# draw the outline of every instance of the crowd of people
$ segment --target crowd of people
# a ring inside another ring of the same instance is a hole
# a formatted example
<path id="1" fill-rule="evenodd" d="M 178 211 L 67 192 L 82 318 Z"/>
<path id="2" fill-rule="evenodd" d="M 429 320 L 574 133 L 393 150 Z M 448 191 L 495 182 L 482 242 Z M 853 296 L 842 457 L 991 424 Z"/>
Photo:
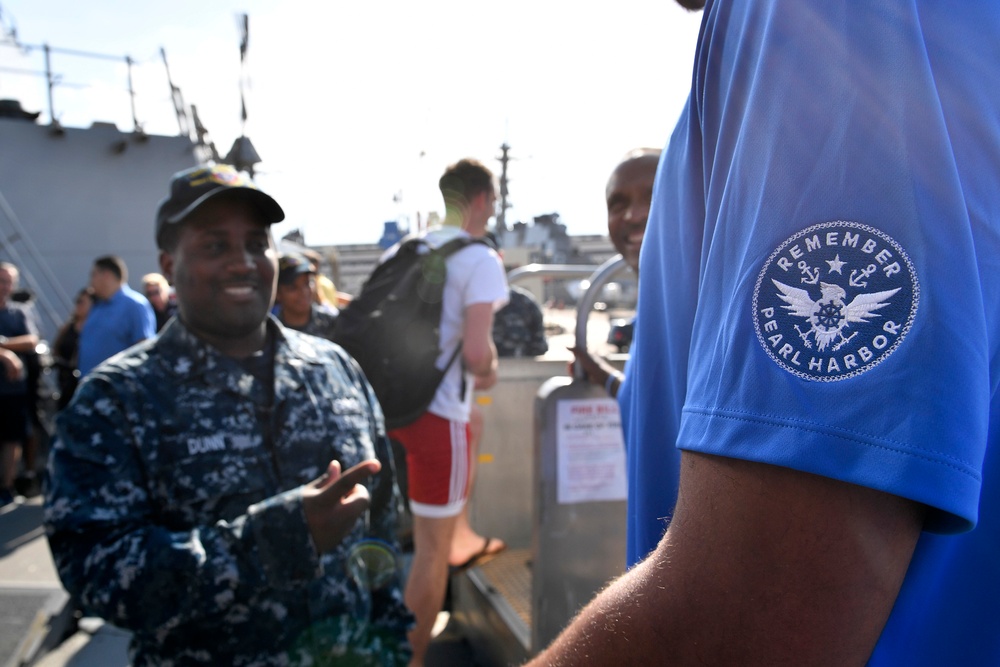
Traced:
<path id="1" fill-rule="evenodd" d="M 572 349 L 584 376 L 620 402 L 628 479 L 628 544 L 624 574 L 588 604 L 549 647 L 539 647 L 530 665 L 702 664 L 725 665 L 991 665 L 1000 663 L 997 456 L 1000 340 L 995 271 L 1000 251 L 1000 50 L 1000 10 L 986 4 L 891 3 L 889 8 L 751 0 L 710 3 L 703 21 L 692 92 L 665 151 L 631 150 L 612 171 L 606 190 L 609 238 L 641 280 L 631 358 L 622 373 L 588 349 Z M 461 352 L 419 419 L 387 432 L 379 401 L 357 364 L 332 341 L 342 297 L 320 287 L 318 264 L 306 254 L 277 257 L 270 227 L 285 216 L 280 204 L 230 167 L 209 165 L 176 174 L 154 220 L 163 281 L 146 275 L 144 296 L 129 289 L 125 264 L 113 256 L 99 257 L 56 346 L 72 398 L 60 413 L 49 463 L 45 526 L 61 578 L 80 608 L 133 631 L 132 664 L 357 664 L 422 666 L 451 570 L 499 554 L 504 543 L 476 534 L 464 515 L 475 472 L 474 443 L 483 430 L 472 396 L 496 383 L 500 353 L 493 331 L 512 295 L 496 245 L 474 243 L 448 257 L 440 332 L 442 362 Z M 9 298 L 18 282 L 17 266 L 0 263 L 0 371 L 4 502 L 14 492 L 12 474 L 30 433 L 25 356 L 39 340 L 30 316 Z M 496 203 L 494 174 L 475 160 L 460 160 L 441 175 L 445 222 L 424 237 L 435 248 L 460 237 L 484 238 Z M 409 574 L 400 567 L 400 511 L 411 513 L 413 553 Z M 530 355 L 530 336 L 511 348 Z"/>
<path id="2" fill-rule="evenodd" d="M 531 293 L 507 285 L 497 238 L 486 230 L 495 208 L 496 182 L 491 170 L 475 160 L 462 160 L 448 168 L 440 183 L 448 212 L 443 224 L 425 234 L 433 248 L 459 237 L 488 239 L 448 258 L 441 327 L 442 356 L 461 343 L 461 363 L 451 365 L 424 416 L 387 434 L 370 388 L 333 340 L 339 308 L 319 288 L 319 259 L 300 252 L 277 253 L 268 227 L 284 217 L 279 204 L 227 165 L 201 167 L 176 174 L 155 218 L 162 273 L 144 274 L 141 293 L 129 288 L 126 263 L 114 255 L 99 257 L 52 344 L 61 397 L 50 459 L 46 519 L 50 543 L 63 583 L 81 609 L 133 631 L 133 664 L 157 664 L 169 658 L 218 664 L 218 660 L 302 660 L 306 656 L 350 654 L 367 663 L 422 665 L 450 576 L 491 559 L 507 548 L 502 538 L 476 533 L 467 514 L 484 420 L 472 396 L 493 386 L 500 357 L 537 356 L 547 351 L 541 310 Z M 39 339 L 29 310 L 5 305 L 2 357 L 8 381 L 24 383 L 19 351 L 32 349 Z M 375 545 L 385 545 L 392 555 L 387 574 L 365 557 Z M 402 579 L 396 554 L 404 539 L 412 551 L 411 576 Z M 0 296 L 16 287 L 16 266 L 0 266 Z M 286 631 L 266 639 L 258 630 L 275 622 L 279 608 Z M 400 506 L 409 514 L 409 534 L 400 531 Z M 18 467 L 5 459 L 5 473 Z"/>
<path id="3" fill-rule="evenodd" d="M 280 205 L 242 174 L 223 164 L 176 173 L 154 219 L 161 272 L 142 276 L 143 293 L 131 290 L 124 261 L 111 255 L 98 258 L 53 346 L 62 394 L 49 460 L 45 518 L 49 541 L 61 579 L 81 610 L 132 631 L 132 664 L 323 664 L 422 665 L 450 576 L 504 550 L 501 538 L 479 536 L 469 523 L 466 506 L 474 475 L 475 445 L 483 426 L 472 395 L 495 383 L 499 355 L 492 334 L 513 340 L 513 354 L 544 353 L 541 317 L 530 320 L 538 330 L 525 338 L 524 304 L 494 321 L 511 294 L 495 241 L 474 244 L 448 257 L 439 347 L 446 351 L 461 346 L 461 362 L 450 367 L 424 415 L 387 434 L 377 399 L 357 365 L 332 341 L 343 294 L 333 304 L 320 287 L 318 259 L 301 252 L 277 253 L 269 226 L 285 217 Z M 459 237 L 483 238 L 494 212 L 497 185 L 492 171 L 474 160 L 460 160 L 440 178 L 448 213 L 442 225 L 425 233 L 432 248 Z M 22 375 L 16 349 L 32 347 L 38 340 L 28 317 L 5 316 L 4 365 L 11 382 Z M 411 544 L 410 576 L 403 575 L 399 554 L 404 536 Z M 410 514 L 411 534 L 402 535 L 401 508 Z"/>

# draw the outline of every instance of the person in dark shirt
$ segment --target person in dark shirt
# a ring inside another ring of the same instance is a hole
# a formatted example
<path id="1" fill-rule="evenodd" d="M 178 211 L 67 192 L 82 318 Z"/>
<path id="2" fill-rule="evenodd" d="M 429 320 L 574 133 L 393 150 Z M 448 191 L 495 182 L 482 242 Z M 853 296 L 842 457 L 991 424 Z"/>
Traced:
<path id="1" fill-rule="evenodd" d="M 330 306 L 321 306 L 316 303 L 314 296 L 316 289 L 316 271 L 313 264 L 302 254 L 286 253 L 279 258 L 279 275 L 276 295 L 277 315 L 280 321 L 287 327 L 313 335 L 332 340 L 337 316 L 337 311 Z"/>
<path id="2" fill-rule="evenodd" d="M 150 273 L 143 276 L 142 281 L 144 294 L 152 307 L 156 323 L 156 332 L 160 331 L 171 317 L 176 313 L 176 303 L 173 299 L 168 281 L 160 273 Z"/>
<path id="3" fill-rule="evenodd" d="M 60 392 L 57 407 L 60 411 L 66 407 L 73 395 L 78 384 L 80 375 L 77 366 L 77 360 L 79 336 L 93 303 L 93 296 L 89 288 L 84 288 L 79 291 L 74 305 L 74 309 L 67 321 L 61 326 L 54 340 L 53 347 L 54 362 L 58 371 L 58 381 Z"/>
<path id="4" fill-rule="evenodd" d="M 19 500 L 14 488 L 23 450 L 31 434 L 31 412 L 33 405 L 29 396 L 28 366 L 29 360 L 39 340 L 34 323 L 23 304 L 15 303 L 10 297 L 18 286 L 19 272 L 16 266 L 7 262 L 0 262 L 0 349 L 4 349 L 4 373 L 0 373 L 0 507 L 14 503 Z M 9 355 L 17 354 L 16 360 Z"/>
<path id="5" fill-rule="evenodd" d="M 494 319 L 493 335 L 498 357 L 533 357 L 543 355 L 548 351 L 542 310 L 532 294 L 525 289 L 511 284 L 508 304 L 497 312 Z"/>
<path id="6" fill-rule="evenodd" d="M 661 151 L 657 149 L 640 148 L 629 151 L 614 169 L 606 185 L 606 200 L 608 216 L 608 231 L 611 242 L 631 269 L 638 275 L 639 255 L 646 228 L 653 192 L 653 184 Z M 582 367 L 587 378 L 591 383 L 604 387 L 610 396 L 617 397 L 624 375 L 601 357 L 592 355 L 586 348 L 572 347 L 572 351 L 576 360 Z"/>

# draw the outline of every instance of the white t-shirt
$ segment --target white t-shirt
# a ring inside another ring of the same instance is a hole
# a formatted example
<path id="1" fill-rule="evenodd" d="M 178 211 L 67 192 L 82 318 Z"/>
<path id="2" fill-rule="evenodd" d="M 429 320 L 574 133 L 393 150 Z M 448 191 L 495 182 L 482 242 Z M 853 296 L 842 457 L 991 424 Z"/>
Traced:
<path id="1" fill-rule="evenodd" d="M 454 253 L 446 259 L 447 273 L 442 305 L 441 344 L 442 353 L 438 360 L 438 368 L 444 368 L 459 342 L 463 331 L 465 309 L 474 304 L 492 303 L 494 313 L 507 303 L 509 294 L 505 271 L 500 257 L 494 250 L 483 244 L 475 243 Z M 468 423 L 474 386 L 474 376 L 464 371 L 460 354 L 448 370 L 427 411 L 446 419 Z M 459 236 L 469 236 L 466 231 L 453 227 L 437 227 L 428 231 L 424 236 L 430 246 L 438 247 Z"/>

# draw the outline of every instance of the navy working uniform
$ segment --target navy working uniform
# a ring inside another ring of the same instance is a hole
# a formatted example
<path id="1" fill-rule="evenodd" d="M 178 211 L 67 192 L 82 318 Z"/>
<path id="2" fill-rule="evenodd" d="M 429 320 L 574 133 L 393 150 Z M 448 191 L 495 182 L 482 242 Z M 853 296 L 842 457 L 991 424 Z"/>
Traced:
<path id="1" fill-rule="evenodd" d="M 515 286 L 510 286 L 509 302 L 494 315 L 493 338 L 499 357 L 531 357 L 543 355 L 548 351 L 542 311 L 532 294 L 525 289 Z"/>
<path id="2" fill-rule="evenodd" d="M 295 326 L 283 323 L 286 328 L 294 329 L 332 341 L 337 319 L 337 313 L 326 309 L 316 304 L 311 304 L 310 320 L 303 326 Z M 278 314 L 279 320 L 281 317 L 280 308 Z"/>
<path id="3" fill-rule="evenodd" d="M 256 373 L 199 340 L 176 318 L 160 334 L 97 368 L 81 385 L 71 405 L 58 417 L 58 434 L 50 460 L 51 487 L 45 514 L 50 543 L 62 581 L 84 610 L 133 632 L 132 665 L 251 665 L 340 664 L 405 665 L 410 657 L 405 635 L 413 618 L 403 605 L 397 571 L 390 586 L 365 586 L 346 574 L 350 548 L 369 536 L 393 543 L 397 501 L 380 407 L 355 363 L 335 344 L 289 330 L 272 318 L 268 321 L 269 338 L 274 341 L 274 362 L 268 365 L 267 354 Z M 375 456 L 384 469 L 369 482 L 372 504 L 369 514 L 335 550 L 317 555 L 303 512 L 301 486 L 321 476 L 333 458 L 345 469 Z"/>

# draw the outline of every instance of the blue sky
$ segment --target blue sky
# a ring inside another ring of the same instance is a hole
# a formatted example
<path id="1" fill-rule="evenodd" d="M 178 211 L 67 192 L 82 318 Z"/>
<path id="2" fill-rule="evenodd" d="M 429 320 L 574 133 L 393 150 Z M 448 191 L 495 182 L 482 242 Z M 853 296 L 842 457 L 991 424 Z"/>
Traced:
<path id="1" fill-rule="evenodd" d="M 618 157 L 634 146 L 664 146 L 687 95 L 700 15 L 687 13 L 669 0 L 621 0 L 591 8 L 563 0 L 509 0 L 501 4 L 450 0 L 315 3 L 304 0 L 121 2 L 93 0 L 84 6 L 67 0 L 0 0 L 5 28 L 15 24 L 21 43 L 119 56 L 122 60 L 97 60 L 54 53 L 52 67 L 64 77 L 54 96 L 57 116 L 65 126 L 85 126 L 95 120 L 113 121 L 122 129 L 131 129 L 131 109 L 126 90 L 125 54 L 133 58 L 137 115 L 150 134 L 178 133 L 160 49 L 165 49 L 173 82 L 197 111 L 223 154 L 241 132 L 238 14 L 248 13 L 250 28 L 246 131 L 263 160 L 258 166 L 258 183 L 281 202 L 289 217 L 276 231 L 302 228 L 310 245 L 375 242 L 386 220 L 414 221 L 443 207 L 435 184 L 445 165 L 461 157 L 477 157 L 499 172 L 499 145 L 511 145 L 509 222 L 557 211 L 572 234 L 605 234 L 604 184 Z M 18 97 L 28 109 L 49 112 L 43 79 L 9 69 L 40 70 L 45 62 L 40 48 L 21 54 L 5 45 L 0 50 L 0 97 Z"/>

